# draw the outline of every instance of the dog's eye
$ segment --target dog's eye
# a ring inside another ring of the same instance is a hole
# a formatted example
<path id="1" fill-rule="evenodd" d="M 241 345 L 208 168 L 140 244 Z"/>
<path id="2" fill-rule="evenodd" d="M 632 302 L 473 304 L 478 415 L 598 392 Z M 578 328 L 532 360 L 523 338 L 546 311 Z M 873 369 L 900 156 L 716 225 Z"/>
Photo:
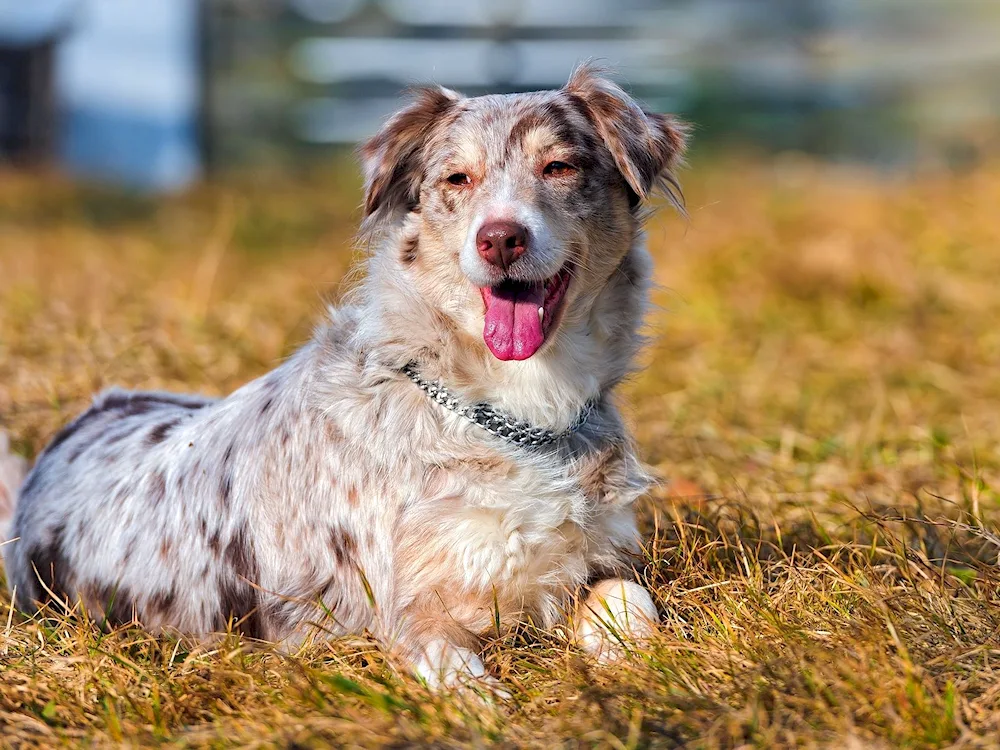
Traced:
<path id="1" fill-rule="evenodd" d="M 543 168 L 543 175 L 556 177 L 565 176 L 577 171 L 576 167 L 565 162 L 559 161 L 551 161 Z"/>
<path id="2" fill-rule="evenodd" d="M 446 179 L 449 184 L 456 186 L 465 186 L 470 185 L 472 181 L 469 175 L 465 173 L 455 173 L 448 176 Z"/>

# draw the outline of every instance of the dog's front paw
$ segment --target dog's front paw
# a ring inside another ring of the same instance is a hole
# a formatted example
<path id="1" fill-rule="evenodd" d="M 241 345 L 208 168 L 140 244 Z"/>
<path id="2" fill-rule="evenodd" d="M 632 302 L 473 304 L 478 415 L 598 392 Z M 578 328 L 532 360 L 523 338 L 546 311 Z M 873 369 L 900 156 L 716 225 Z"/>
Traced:
<path id="1" fill-rule="evenodd" d="M 587 598 L 577 609 L 572 622 L 572 635 L 578 644 L 602 663 L 612 663 L 626 656 L 630 648 L 640 645 L 654 633 L 658 619 L 656 607 L 649 592 L 637 583 L 616 579 L 608 579 L 594 585 Z"/>
<path id="2" fill-rule="evenodd" d="M 440 640 L 431 642 L 421 653 L 413 668 L 416 675 L 433 690 L 451 691 L 466 694 L 475 695 L 487 701 L 507 701 L 512 697 L 497 679 L 489 675 L 480 657 L 472 650 Z"/>

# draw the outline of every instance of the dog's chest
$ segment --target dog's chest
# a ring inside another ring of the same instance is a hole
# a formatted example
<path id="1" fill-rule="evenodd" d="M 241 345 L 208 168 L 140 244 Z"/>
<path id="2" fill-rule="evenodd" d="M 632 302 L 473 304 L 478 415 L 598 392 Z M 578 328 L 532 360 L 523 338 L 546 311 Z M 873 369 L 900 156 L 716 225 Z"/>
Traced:
<path id="1" fill-rule="evenodd" d="M 570 482 L 538 481 L 537 477 L 526 477 L 522 480 L 471 486 L 460 506 L 448 508 L 445 514 L 451 529 L 453 557 L 464 574 L 466 586 L 476 589 L 509 586 L 518 589 L 538 585 L 566 585 L 583 572 L 587 515 L 586 500 Z"/>
<path id="2" fill-rule="evenodd" d="M 461 597 L 481 597 L 506 609 L 537 609 L 536 602 L 563 595 L 585 581 L 589 573 L 588 558 L 605 510 L 577 466 L 553 461 L 547 464 L 536 461 L 521 464 L 502 460 L 465 459 L 453 462 L 448 468 L 429 472 L 422 505 L 405 533 L 420 543 L 403 544 L 404 556 L 415 555 L 402 567 L 412 571 L 419 569 L 414 578 L 426 586 Z"/>

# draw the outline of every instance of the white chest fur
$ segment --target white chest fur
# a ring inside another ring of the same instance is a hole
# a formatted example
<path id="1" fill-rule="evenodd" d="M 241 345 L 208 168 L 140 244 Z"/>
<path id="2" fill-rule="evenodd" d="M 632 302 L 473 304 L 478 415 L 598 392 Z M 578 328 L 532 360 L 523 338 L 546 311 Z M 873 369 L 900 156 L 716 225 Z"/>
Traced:
<path id="1" fill-rule="evenodd" d="M 595 538 L 608 538 L 604 530 L 606 511 L 584 492 L 571 467 L 553 460 L 528 460 L 517 463 L 479 458 L 453 462 L 448 468 L 429 472 L 423 495 L 406 510 L 398 538 L 400 584 L 415 594 L 432 589 L 445 604 L 464 612 L 476 622 L 491 621 L 496 613 L 515 619 L 527 612 L 546 621 L 557 617 L 558 606 L 587 578 Z"/>

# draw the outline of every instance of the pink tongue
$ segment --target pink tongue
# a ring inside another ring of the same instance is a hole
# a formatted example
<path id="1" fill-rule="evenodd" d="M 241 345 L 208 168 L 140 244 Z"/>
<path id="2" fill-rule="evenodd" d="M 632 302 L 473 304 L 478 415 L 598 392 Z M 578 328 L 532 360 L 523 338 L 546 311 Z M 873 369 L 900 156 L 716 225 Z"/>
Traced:
<path id="1" fill-rule="evenodd" d="M 483 337 L 485 342 L 495 357 L 501 360 L 523 360 L 532 356 L 544 342 L 544 331 L 538 312 L 544 301 L 544 284 L 536 283 L 529 287 L 482 289 L 486 307 Z"/>

